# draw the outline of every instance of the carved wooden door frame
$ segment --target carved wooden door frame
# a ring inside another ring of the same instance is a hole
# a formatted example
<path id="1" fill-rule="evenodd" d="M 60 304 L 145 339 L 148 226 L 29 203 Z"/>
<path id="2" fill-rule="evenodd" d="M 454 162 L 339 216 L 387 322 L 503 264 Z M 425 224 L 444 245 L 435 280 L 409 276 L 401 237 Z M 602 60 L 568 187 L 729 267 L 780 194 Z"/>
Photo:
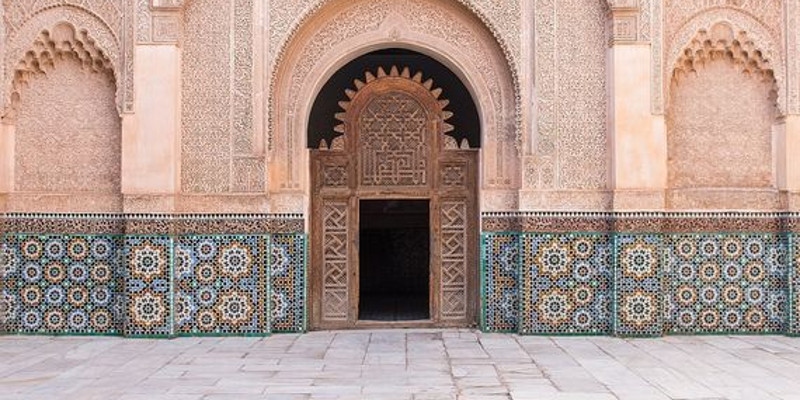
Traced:
<path id="1" fill-rule="evenodd" d="M 445 122 L 453 115 L 445 109 L 450 102 L 440 99 L 442 89 L 434 89 L 432 80 L 423 81 L 421 72 L 413 76 L 407 68 L 401 71 L 393 67 L 388 74 L 382 68 L 375 74 L 367 72 L 364 81 L 355 80 L 356 90 L 345 90 L 350 101 L 339 102 L 343 111 L 335 116 L 343 123 L 335 128 L 341 134 L 329 144 L 324 141 L 311 154 L 311 203 L 310 326 L 314 329 L 340 329 L 364 327 L 426 327 L 469 326 L 477 323 L 478 297 L 478 227 L 477 194 L 478 154 L 476 150 L 461 149 L 452 136 L 446 135 L 454 128 Z M 430 321 L 378 322 L 358 320 L 359 286 L 359 201 L 370 199 L 424 199 L 430 201 Z"/>

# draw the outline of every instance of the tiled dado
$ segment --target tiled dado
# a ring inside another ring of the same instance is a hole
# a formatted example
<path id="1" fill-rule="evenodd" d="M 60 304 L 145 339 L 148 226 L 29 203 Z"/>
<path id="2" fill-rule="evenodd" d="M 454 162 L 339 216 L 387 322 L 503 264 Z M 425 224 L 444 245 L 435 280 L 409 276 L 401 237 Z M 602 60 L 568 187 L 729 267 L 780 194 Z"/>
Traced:
<path id="1" fill-rule="evenodd" d="M 483 328 L 489 331 L 512 331 L 528 334 L 613 334 L 623 336 L 657 336 L 668 334 L 800 333 L 800 228 L 800 216 L 795 214 L 723 213 L 499 213 L 483 215 Z M 506 255 L 511 243 L 516 244 L 520 257 L 513 258 Z"/>
<path id="2" fill-rule="evenodd" d="M 100 334 L 139 337 L 163 337 L 179 335 L 255 335 L 273 332 L 296 332 L 305 330 L 305 284 L 306 242 L 301 216 L 110 216 L 12 215 L 5 219 L 0 261 L 0 327 L 6 333 L 33 334 Z"/>

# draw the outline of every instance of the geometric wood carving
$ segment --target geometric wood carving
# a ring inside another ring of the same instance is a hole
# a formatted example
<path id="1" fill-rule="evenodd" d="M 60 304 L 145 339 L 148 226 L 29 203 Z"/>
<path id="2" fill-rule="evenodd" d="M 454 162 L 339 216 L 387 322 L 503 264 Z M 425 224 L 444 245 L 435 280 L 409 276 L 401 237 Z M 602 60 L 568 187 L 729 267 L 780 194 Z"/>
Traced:
<path id="1" fill-rule="evenodd" d="M 323 283 L 322 304 L 322 318 L 326 321 L 346 321 L 349 315 L 348 264 L 349 259 L 348 232 L 349 221 L 348 216 L 348 200 L 325 200 L 322 210 L 322 244 L 323 248 L 322 255 L 322 279 Z"/>
<path id="2" fill-rule="evenodd" d="M 463 200 L 448 201 L 441 202 L 441 287 L 440 291 L 441 303 L 441 314 L 443 319 L 453 319 L 460 320 L 466 318 L 468 300 L 467 285 L 468 264 L 467 253 L 468 246 L 467 235 L 468 224 L 467 223 L 467 203 Z"/>

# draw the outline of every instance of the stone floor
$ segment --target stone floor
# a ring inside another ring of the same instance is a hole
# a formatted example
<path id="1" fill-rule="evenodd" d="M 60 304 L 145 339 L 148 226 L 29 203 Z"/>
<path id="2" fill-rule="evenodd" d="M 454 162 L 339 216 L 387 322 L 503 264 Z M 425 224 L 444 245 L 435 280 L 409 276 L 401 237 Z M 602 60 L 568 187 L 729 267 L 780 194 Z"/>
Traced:
<path id="1" fill-rule="evenodd" d="M 84 337 L 0 337 L 0 399 L 372 399 L 438 400 L 445 399 L 800 399 L 800 339 L 774 336 L 742 337 L 705 336 L 626 340 L 604 337 L 525 337 L 479 333 L 471 330 L 318 332 L 302 335 L 278 335 L 267 338 L 187 338 L 172 340 L 154 340 Z"/>

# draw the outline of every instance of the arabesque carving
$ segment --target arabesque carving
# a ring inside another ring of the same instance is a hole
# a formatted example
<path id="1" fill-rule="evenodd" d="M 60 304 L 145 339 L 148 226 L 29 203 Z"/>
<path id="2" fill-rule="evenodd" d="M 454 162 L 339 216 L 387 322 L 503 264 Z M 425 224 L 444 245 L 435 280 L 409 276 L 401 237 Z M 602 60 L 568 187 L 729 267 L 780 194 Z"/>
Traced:
<path id="1" fill-rule="evenodd" d="M 454 0 L 461 4 L 477 15 L 484 24 L 491 30 L 493 35 L 499 42 L 510 62 L 515 64 L 517 69 L 521 68 L 520 44 L 521 32 L 521 22 L 520 0 L 509 0 L 501 2 L 493 0 Z M 273 62 L 273 66 L 277 66 L 282 58 L 287 46 L 292 40 L 299 29 L 316 13 L 333 0 L 295 0 L 291 1 L 270 1 L 270 58 Z"/>
<path id="2" fill-rule="evenodd" d="M 108 73 L 113 77 L 114 71 L 112 62 L 96 44 L 87 31 L 76 32 L 74 27 L 66 23 L 62 23 L 49 30 L 42 31 L 23 58 L 17 65 L 14 71 L 14 78 L 12 82 L 11 99 L 11 106 L 6 116 L 13 118 L 15 112 L 19 106 L 20 92 L 29 82 L 32 77 L 38 74 L 45 74 L 54 68 L 57 61 L 64 59 L 74 59 L 80 64 L 82 68 L 93 72 Z"/>
<path id="3" fill-rule="evenodd" d="M 687 74 L 696 73 L 707 64 L 715 60 L 727 59 L 742 73 L 769 82 L 774 82 L 775 76 L 771 61 L 765 57 L 762 52 L 748 36 L 744 31 L 734 32 L 732 27 L 728 24 L 720 23 L 712 27 L 710 31 L 704 29 L 700 30 L 683 52 L 676 62 L 673 72 L 673 84 L 679 83 L 682 77 Z M 774 95 L 777 96 L 777 87 Z"/>
<path id="4" fill-rule="evenodd" d="M 607 46 L 607 6 L 594 0 L 572 0 L 566 1 L 536 0 L 536 57 L 535 61 L 537 100 L 537 135 L 534 141 L 534 155 L 527 160 L 525 167 L 525 188 L 535 190 L 604 190 L 609 186 L 608 157 L 606 67 L 605 57 Z M 633 29 L 630 34 L 634 38 L 637 34 Z"/>
<path id="5" fill-rule="evenodd" d="M 182 165 L 181 188 L 186 193 L 262 193 L 266 184 L 265 158 L 257 150 L 254 132 L 254 101 L 253 0 L 196 0 L 186 3 L 184 10 L 185 37 L 182 44 L 182 122 L 181 153 Z"/>
<path id="6" fill-rule="evenodd" d="M 727 23 L 718 23 L 709 30 L 700 30 L 674 66 L 667 119 L 668 137 L 668 207 L 675 209 L 719 209 L 725 204 L 746 204 L 750 207 L 772 209 L 776 200 L 754 202 L 756 192 L 742 194 L 751 201 L 735 198 L 737 189 L 769 189 L 774 187 L 772 127 L 778 114 L 777 103 L 777 86 L 771 63 L 748 37 L 746 32 L 736 31 Z M 728 199 L 721 202 L 720 198 L 725 191 L 730 191 Z"/>
<path id="7" fill-rule="evenodd" d="M 663 30 L 654 26 L 652 75 L 653 99 L 653 111 L 657 114 L 662 114 L 669 100 L 667 96 L 673 67 L 697 33 L 721 22 L 729 24 L 735 32 L 746 32 L 748 38 L 756 45 L 764 59 L 769 60 L 773 69 L 778 89 L 778 107 L 782 114 L 787 110 L 787 70 L 784 61 L 788 59 L 784 47 L 784 6 L 782 0 L 744 0 L 740 1 L 718 0 L 699 0 L 695 1 L 677 0 L 663 0 L 663 16 L 655 15 L 654 19 L 660 26 L 663 22 Z M 662 2 L 655 2 L 659 7 Z"/>
<path id="8" fill-rule="evenodd" d="M 67 22 L 76 27 L 78 31 L 90 32 L 95 47 L 102 50 L 113 66 L 117 83 L 117 107 L 119 112 L 133 112 L 134 102 L 134 79 L 133 75 L 134 57 L 134 0 L 3 0 L 3 25 L 5 29 L 4 79 L 2 83 L 4 91 L 3 105 L 8 107 L 11 94 L 11 82 L 14 78 L 12 71 L 30 48 L 31 42 L 35 40 L 43 29 L 48 29 L 62 22 Z"/>
<path id="9" fill-rule="evenodd" d="M 108 201 L 115 203 L 113 196 L 120 192 L 121 140 L 121 121 L 115 106 L 116 85 L 110 60 L 99 49 L 95 48 L 85 32 L 76 32 L 71 25 L 64 23 L 42 33 L 15 72 L 13 114 L 16 126 L 15 145 L 14 191 L 24 194 L 46 193 L 51 194 L 75 193 L 105 195 Z M 93 204 L 105 210 L 114 204 Z M 41 207 L 44 201 L 36 201 L 35 205 Z"/>

